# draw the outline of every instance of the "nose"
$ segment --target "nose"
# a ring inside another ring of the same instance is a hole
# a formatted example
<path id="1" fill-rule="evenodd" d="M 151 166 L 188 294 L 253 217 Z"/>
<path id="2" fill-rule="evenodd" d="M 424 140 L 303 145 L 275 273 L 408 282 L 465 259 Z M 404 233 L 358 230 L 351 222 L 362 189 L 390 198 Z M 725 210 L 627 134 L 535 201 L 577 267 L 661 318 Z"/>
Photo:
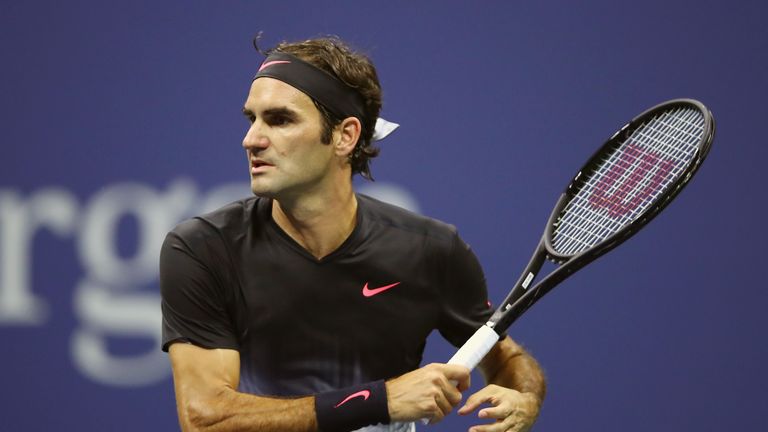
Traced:
<path id="1" fill-rule="evenodd" d="M 263 123 L 258 119 L 252 123 L 243 139 L 242 146 L 247 150 L 263 150 L 269 146 L 269 139 L 263 131 Z"/>

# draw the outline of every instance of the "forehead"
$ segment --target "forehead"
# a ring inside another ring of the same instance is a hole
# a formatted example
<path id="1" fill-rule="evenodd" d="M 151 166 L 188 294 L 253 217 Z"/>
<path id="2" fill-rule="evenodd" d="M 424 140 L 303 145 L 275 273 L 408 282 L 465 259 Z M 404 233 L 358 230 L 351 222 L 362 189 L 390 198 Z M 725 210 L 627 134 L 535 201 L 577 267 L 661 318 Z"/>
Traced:
<path id="1" fill-rule="evenodd" d="M 307 110 L 317 110 L 313 102 L 308 96 L 299 90 L 279 80 L 267 77 L 263 77 L 257 79 L 252 82 L 247 99 L 245 104 L 245 108 L 255 111 L 259 111 L 277 107 L 286 107 L 300 112 Z"/>

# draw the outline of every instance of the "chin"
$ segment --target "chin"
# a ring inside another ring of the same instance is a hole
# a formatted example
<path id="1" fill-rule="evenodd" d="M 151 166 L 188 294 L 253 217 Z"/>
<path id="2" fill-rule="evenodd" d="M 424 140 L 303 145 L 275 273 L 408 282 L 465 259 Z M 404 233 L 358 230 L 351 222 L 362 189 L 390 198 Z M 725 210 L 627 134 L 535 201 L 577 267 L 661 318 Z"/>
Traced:
<path id="1" fill-rule="evenodd" d="M 251 187 L 251 192 L 255 195 L 261 197 L 269 198 L 273 198 L 275 196 L 274 195 L 271 190 L 263 188 L 257 187 Z"/>
<path id="2" fill-rule="evenodd" d="M 275 198 L 276 192 L 273 187 L 271 187 L 264 182 L 260 181 L 255 181 L 251 178 L 251 185 L 250 183 L 252 193 L 257 196 L 261 197 L 270 198 Z"/>
<path id="3" fill-rule="evenodd" d="M 255 195 L 261 196 L 265 194 L 268 190 L 268 189 L 262 182 L 258 182 L 251 179 L 250 186 L 251 191 Z"/>

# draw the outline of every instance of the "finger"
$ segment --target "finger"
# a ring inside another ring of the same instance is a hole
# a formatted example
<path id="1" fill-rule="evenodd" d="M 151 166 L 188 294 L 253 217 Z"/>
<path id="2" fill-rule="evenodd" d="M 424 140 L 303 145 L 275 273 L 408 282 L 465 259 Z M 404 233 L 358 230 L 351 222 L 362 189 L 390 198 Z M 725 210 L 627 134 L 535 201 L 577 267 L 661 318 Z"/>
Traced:
<path id="1" fill-rule="evenodd" d="M 469 398 L 465 403 L 457 412 L 460 415 L 464 415 L 468 414 L 473 411 L 486 401 L 476 393 Z"/>
<path id="2" fill-rule="evenodd" d="M 467 389 L 471 385 L 470 378 L 471 371 L 467 368 L 463 366 L 459 365 L 445 364 L 440 366 L 443 373 L 448 380 L 456 383 L 455 387 L 458 387 L 459 391 L 463 391 Z"/>
<path id="3" fill-rule="evenodd" d="M 452 410 L 454 406 L 444 395 L 438 394 L 435 399 L 436 402 L 441 414 L 443 417 L 449 414 Z"/>
<path id="4" fill-rule="evenodd" d="M 469 397 L 465 403 L 465 405 L 459 409 L 458 414 L 465 415 L 474 410 L 484 403 L 488 402 L 494 405 L 499 404 L 495 396 L 495 386 L 489 385 Z M 498 403 L 494 403 L 495 400 Z"/>
<path id="5" fill-rule="evenodd" d="M 462 395 L 455 385 L 447 380 L 441 384 L 441 389 L 445 397 L 450 404 L 451 405 L 451 409 L 460 403 L 462 399 Z"/>
<path id="6" fill-rule="evenodd" d="M 518 432 L 518 429 L 514 427 L 510 429 L 510 425 L 505 422 L 497 422 L 489 424 L 472 426 L 469 430 L 471 432 Z"/>
<path id="7" fill-rule="evenodd" d="M 495 418 L 496 422 L 484 425 L 477 425 L 469 430 L 480 432 L 524 432 L 529 431 L 532 424 L 524 419 L 518 417 L 514 409 L 505 409 L 502 407 L 494 407 L 486 409 L 480 411 L 479 416 L 482 417 L 483 411 L 494 411 L 494 415 L 490 415 L 484 418 Z"/>
<path id="8" fill-rule="evenodd" d="M 513 410 L 507 404 L 503 403 L 496 406 L 494 406 L 482 409 L 478 412 L 478 417 L 481 418 L 505 419 L 511 415 Z"/>
<path id="9" fill-rule="evenodd" d="M 429 415 L 429 423 L 434 424 L 439 422 L 451 411 L 452 407 L 445 397 L 441 394 L 437 394 L 434 399 L 434 404 Z"/>

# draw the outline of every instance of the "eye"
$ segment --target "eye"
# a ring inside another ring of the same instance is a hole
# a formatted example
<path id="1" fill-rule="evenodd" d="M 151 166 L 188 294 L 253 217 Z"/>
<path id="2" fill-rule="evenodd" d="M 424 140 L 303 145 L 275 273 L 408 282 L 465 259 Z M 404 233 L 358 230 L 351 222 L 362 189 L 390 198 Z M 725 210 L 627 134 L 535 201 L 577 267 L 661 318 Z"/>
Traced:
<path id="1" fill-rule="evenodd" d="M 271 126 L 280 126 L 285 125 L 291 122 L 291 118 L 287 116 L 283 115 L 270 115 L 265 118 L 266 122 Z"/>
<path id="2" fill-rule="evenodd" d="M 242 113 L 249 123 L 253 123 L 255 120 L 255 116 L 251 111 L 244 109 L 243 109 Z"/>

